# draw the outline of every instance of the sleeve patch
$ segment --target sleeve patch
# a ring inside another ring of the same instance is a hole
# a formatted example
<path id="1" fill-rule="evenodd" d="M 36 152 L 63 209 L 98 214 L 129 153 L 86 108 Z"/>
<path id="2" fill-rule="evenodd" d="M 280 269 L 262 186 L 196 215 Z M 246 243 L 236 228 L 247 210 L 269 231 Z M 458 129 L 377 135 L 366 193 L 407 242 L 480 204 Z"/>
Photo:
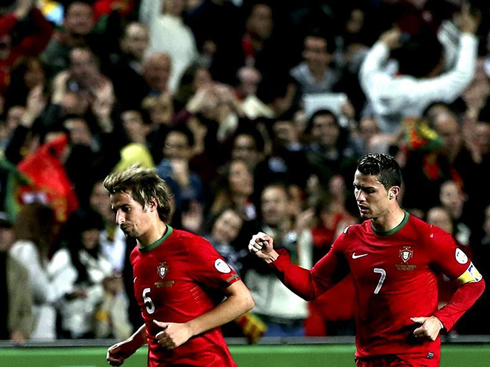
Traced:
<path id="1" fill-rule="evenodd" d="M 465 264 L 468 262 L 468 258 L 467 256 L 461 249 L 457 248 L 455 252 L 455 257 L 457 262 L 461 264 Z"/>
<path id="2" fill-rule="evenodd" d="M 474 263 L 470 263 L 470 265 L 466 271 L 459 277 L 458 276 L 458 281 L 462 284 L 468 283 L 471 282 L 479 282 L 482 278 L 482 276 L 473 264 Z"/>
<path id="3" fill-rule="evenodd" d="M 348 230 L 352 225 L 350 225 L 346 227 L 343 231 L 344 234 L 346 234 Z"/>
<path id="4" fill-rule="evenodd" d="M 221 259 L 217 259 L 214 264 L 215 268 L 220 272 L 226 274 L 231 272 L 231 268 Z"/>

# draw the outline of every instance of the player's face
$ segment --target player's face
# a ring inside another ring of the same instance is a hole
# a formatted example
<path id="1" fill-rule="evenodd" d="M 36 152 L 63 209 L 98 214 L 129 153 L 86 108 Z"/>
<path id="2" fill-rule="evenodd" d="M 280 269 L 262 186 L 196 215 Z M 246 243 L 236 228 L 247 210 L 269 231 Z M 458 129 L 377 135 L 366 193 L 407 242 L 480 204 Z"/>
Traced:
<path id="1" fill-rule="evenodd" d="M 119 192 L 110 196 L 111 206 L 116 216 L 116 223 L 127 236 L 138 238 L 145 234 L 148 229 L 150 218 L 149 211 L 132 198 L 131 194 L 126 192 Z"/>
<path id="2" fill-rule="evenodd" d="M 382 183 L 378 181 L 377 176 L 369 175 L 365 175 L 358 171 L 356 171 L 353 184 L 354 188 L 354 192 L 361 218 L 367 219 L 378 218 L 388 213 L 389 211 L 389 204 L 388 193 Z"/>

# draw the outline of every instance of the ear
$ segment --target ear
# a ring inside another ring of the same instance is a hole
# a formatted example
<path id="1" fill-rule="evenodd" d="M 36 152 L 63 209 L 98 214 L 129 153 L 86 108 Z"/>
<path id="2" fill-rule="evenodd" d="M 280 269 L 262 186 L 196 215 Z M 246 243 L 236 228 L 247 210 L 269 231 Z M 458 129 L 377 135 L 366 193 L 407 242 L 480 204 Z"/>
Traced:
<path id="1" fill-rule="evenodd" d="M 149 207 L 150 211 L 153 211 L 157 209 L 157 203 L 156 199 L 152 197 L 149 202 L 148 205 L 148 209 Z"/>
<path id="2" fill-rule="evenodd" d="M 394 186 L 390 188 L 389 193 L 389 199 L 395 199 L 398 195 L 400 191 L 400 187 L 396 186 Z"/>

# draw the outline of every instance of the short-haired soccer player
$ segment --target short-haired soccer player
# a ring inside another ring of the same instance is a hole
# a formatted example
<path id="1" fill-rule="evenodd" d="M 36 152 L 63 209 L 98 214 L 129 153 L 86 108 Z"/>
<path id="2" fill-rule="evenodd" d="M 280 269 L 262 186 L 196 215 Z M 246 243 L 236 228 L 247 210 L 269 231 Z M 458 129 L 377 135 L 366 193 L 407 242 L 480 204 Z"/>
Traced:
<path id="1" fill-rule="evenodd" d="M 347 272 L 352 273 L 355 285 L 358 305 L 356 319 L 356 367 L 405 367 L 440 366 L 440 332 L 443 328 L 449 330 L 480 296 L 485 288 L 484 280 L 468 257 L 458 248 L 450 235 L 438 227 L 428 224 L 404 211 L 397 202 L 402 179 L 399 166 L 393 157 L 381 154 L 367 154 L 359 161 L 353 183 L 356 201 L 363 223 L 347 227 L 335 241 L 330 251 L 310 270 L 303 269 L 291 263 L 287 252 L 282 249 L 275 252 L 272 238 L 264 233 L 255 234 L 249 244 L 250 251 L 269 263 L 286 286 L 305 299 L 314 299 L 331 287 Z M 438 309 L 438 272 L 459 280 L 460 286 L 445 307 Z"/>
<path id="2" fill-rule="evenodd" d="M 137 244 L 130 256 L 133 271 L 135 295 L 145 324 L 128 339 L 109 347 L 106 360 L 112 365 L 119 366 L 142 345 L 149 344 L 148 367 L 171 366 L 236 366 L 231 356 L 219 327 L 251 309 L 255 305 L 250 292 L 234 271 L 204 238 L 173 228 L 168 224 L 170 209 L 169 195 L 164 182 L 153 170 L 131 165 L 127 170 L 110 174 L 104 181 L 104 186 L 109 193 L 111 204 L 116 216 L 116 222 L 126 235 L 137 239 Z"/>

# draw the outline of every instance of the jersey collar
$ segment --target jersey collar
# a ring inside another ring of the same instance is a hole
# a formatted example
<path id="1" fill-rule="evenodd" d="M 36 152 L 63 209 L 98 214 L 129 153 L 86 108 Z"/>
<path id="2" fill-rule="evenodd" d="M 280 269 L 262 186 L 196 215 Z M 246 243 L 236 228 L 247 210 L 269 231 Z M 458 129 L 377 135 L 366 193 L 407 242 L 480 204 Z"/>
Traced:
<path id="1" fill-rule="evenodd" d="M 143 247 L 139 248 L 140 252 L 148 252 L 159 246 L 161 244 L 172 234 L 173 230 L 173 228 L 169 225 L 167 223 L 166 228 L 166 230 L 162 237 L 154 242 L 148 246 Z"/>
<path id="2" fill-rule="evenodd" d="M 404 213 L 404 217 L 401 223 L 394 228 L 390 230 L 385 232 L 377 231 L 374 227 L 372 221 L 371 222 L 371 228 L 375 234 L 382 236 L 387 236 L 392 235 L 396 233 L 402 229 L 405 226 L 409 219 L 409 215 L 405 210 Z"/>

